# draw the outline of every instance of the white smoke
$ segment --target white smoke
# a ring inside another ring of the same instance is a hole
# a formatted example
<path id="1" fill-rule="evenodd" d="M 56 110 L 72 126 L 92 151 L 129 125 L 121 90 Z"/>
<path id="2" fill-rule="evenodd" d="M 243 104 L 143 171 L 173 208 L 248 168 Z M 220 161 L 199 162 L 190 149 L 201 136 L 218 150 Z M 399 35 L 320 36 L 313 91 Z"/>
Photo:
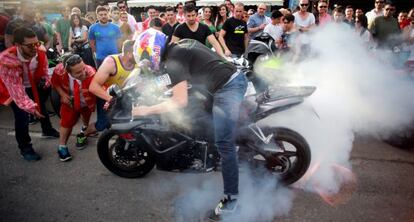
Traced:
<path id="1" fill-rule="evenodd" d="M 357 34 L 347 27 L 333 24 L 315 32 L 311 37 L 312 49 L 315 54 L 299 63 L 293 64 L 286 62 L 281 71 L 270 70 L 266 71 L 258 69 L 261 74 L 270 76 L 281 75 L 276 78 L 269 78 L 274 80 L 279 79 L 291 86 L 317 86 L 317 91 L 302 104 L 287 111 L 276 114 L 265 119 L 260 123 L 272 126 L 282 126 L 290 128 L 302 134 L 311 147 L 312 155 L 312 160 L 310 168 L 305 176 L 293 186 L 313 192 L 333 194 L 339 191 L 344 183 L 355 182 L 355 178 L 350 172 L 351 168 L 350 157 L 355 134 L 371 135 L 378 137 L 389 134 L 407 125 L 412 121 L 414 113 L 414 84 L 394 69 L 392 63 L 394 56 L 391 52 L 383 51 L 369 51 Z M 245 168 L 240 174 L 240 190 L 239 203 L 241 207 L 240 213 L 234 218 L 226 218 L 230 221 L 272 221 L 275 217 L 288 214 L 293 202 L 294 196 L 292 190 L 278 185 L 276 178 L 252 176 Z M 196 221 L 203 217 L 206 210 L 214 208 L 222 192 L 222 182 L 206 180 L 200 188 L 192 189 L 188 186 L 177 202 L 181 211 L 180 215 L 185 215 L 184 221 Z"/>

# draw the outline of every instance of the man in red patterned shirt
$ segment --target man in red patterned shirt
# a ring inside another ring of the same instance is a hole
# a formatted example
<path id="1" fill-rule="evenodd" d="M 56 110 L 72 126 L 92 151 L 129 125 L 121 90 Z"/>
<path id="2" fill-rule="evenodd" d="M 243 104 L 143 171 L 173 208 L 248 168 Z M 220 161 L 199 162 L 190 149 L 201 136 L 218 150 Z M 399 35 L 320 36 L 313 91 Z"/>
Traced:
<path id="1" fill-rule="evenodd" d="M 72 158 L 67 147 L 67 142 L 74 126 L 80 117 L 82 118 L 83 126 L 81 133 L 77 135 L 76 147 L 79 149 L 83 149 L 86 145 L 86 137 L 89 133 L 87 127 L 89 124 L 90 116 L 95 109 L 96 99 L 95 95 L 89 92 L 89 86 L 95 73 L 95 69 L 85 64 L 80 56 L 76 54 L 71 54 L 65 56 L 61 64 L 58 65 L 54 70 L 52 77 L 52 84 L 60 96 L 61 100 L 60 115 L 61 115 L 60 128 L 60 138 L 58 150 L 58 154 L 61 161 L 67 161 Z"/>
<path id="2" fill-rule="evenodd" d="M 48 73 L 48 63 L 46 53 L 38 48 L 42 45 L 38 40 L 34 31 L 30 28 L 23 27 L 15 29 L 13 35 L 15 45 L 0 53 L 0 103 L 6 105 L 10 105 L 13 111 L 15 119 L 15 136 L 23 158 L 29 161 L 36 161 L 42 159 L 34 150 L 32 146 L 28 128 L 29 118 L 29 113 L 40 119 L 43 137 L 51 137 L 58 138 L 59 134 L 52 126 L 46 110 L 45 104 L 50 88 L 50 83 Z"/>

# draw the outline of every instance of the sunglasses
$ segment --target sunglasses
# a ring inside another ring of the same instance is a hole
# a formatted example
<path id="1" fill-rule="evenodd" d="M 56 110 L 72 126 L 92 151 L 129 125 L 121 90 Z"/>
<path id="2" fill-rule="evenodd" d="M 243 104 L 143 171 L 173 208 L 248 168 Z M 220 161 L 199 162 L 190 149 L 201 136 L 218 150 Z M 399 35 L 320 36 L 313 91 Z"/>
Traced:
<path id="1" fill-rule="evenodd" d="M 319 8 L 327 8 L 327 6 L 319 6 Z"/>
<path id="2" fill-rule="evenodd" d="M 36 43 L 20 44 L 29 48 L 37 48 L 41 46 L 41 43 L 40 42 L 36 42 Z"/>
<path id="3" fill-rule="evenodd" d="M 120 6 L 117 8 L 121 9 L 125 9 L 127 7 L 125 6 Z"/>
<path id="4" fill-rule="evenodd" d="M 392 8 L 385 8 L 386 11 L 394 11 L 396 9 Z"/>
<path id="5" fill-rule="evenodd" d="M 305 7 L 309 5 L 310 4 L 300 4 L 300 6 Z"/>

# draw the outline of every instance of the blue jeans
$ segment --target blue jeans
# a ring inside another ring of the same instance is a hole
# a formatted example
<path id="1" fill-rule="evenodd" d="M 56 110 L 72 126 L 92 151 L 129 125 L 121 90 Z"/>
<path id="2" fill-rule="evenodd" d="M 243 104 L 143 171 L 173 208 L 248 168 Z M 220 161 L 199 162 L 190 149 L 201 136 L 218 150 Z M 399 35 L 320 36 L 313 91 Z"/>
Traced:
<path id="1" fill-rule="evenodd" d="M 29 113 L 21 109 L 13 102 L 10 106 L 12 108 L 15 120 L 15 137 L 22 154 L 32 149 L 31 138 L 29 134 Z M 39 119 L 43 133 L 47 133 L 53 130 L 46 108 L 46 104 L 48 96 L 50 92 L 50 88 L 46 89 L 38 88 L 39 97 L 40 103 L 40 108 L 41 112 L 45 117 Z M 33 94 L 31 88 L 26 88 L 26 92 L 29 97 L 34 100 Z"/>
<path id="2" fill-rule="evenodd" d="M 239 179 L 237 151 L 234 143 L 237 124 L 239 116 L 239 108 L 242 101 L 243 101 L 247 86 L 247 80 L 244 74 L 240 73 L 239 75 L 225 85 L 220 89 L 214 93 L 213 112 L 214 129 L 215 137 L 215 143 L 218 149 L 218 151 L 221 157 L 222 165 L 222 172 L 224 187 L 224 195 L 238 195 L 238 183 Z"/>
<path id="3" fill-rule="evenodd" d="M 97 114 L 97 120 L 95 124 L 95 127 L 97 131 L 102 131 L 108 127 L 109 125 L 109 121 L 106 112 L 103 108 L 106 102 L 106 101 L 100 98 L 97 98 L 97 108 L 96 106 Z"/>

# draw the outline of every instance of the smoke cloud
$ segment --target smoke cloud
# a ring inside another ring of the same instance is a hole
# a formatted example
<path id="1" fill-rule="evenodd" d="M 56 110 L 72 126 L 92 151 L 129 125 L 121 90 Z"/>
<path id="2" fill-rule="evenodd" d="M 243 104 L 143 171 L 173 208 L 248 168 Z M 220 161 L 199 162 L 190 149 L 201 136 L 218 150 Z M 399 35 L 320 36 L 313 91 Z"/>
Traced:
<path id="1" fill-rule="evenodd" d="M 300 133 L 309 143 L 312 153 L 312 162 L 307 174 L 299 181 L 293 187 L 320 194 L 336 194 L 345 183 L 356 183 L 356 179 L 351 170 L 350 156 L 355 134 L 360 134 L 373 136 L 380 138 L 406 126 L 413 120 L 414 108 L 414 85 L 404 73 L 394 68 L 395 55 L 391 52 L 376 50 L 368 50 L 361 39 L 350 28 L 335 24 L 331 24 L 315 32 L 310 38 L 312 52 L 311 56 L 298 63 L 291 64 L 287 60 L 279 71 L 266 68 L 258 67 L 257 72 L 268 78 L 272 85 L 309 86 L 316 86 L 318 90 L 302 104 L 280 113 L 275 114 L 260 122 L 265 125 L 287 127 Z M 246 167 L 240 172 L 240 192 L 239 201 L 241 212 L 234 218 L 226 218 L 230 221 L 270 221 L 279 216 L 287 215 L 292 205 L 295 195 L 291 188 L 280 186 L 275 178 L 250 173 Z M 185 221 L 196 221 L 203 217 L 206 210 L 213 209 L 221 196 L 222 186 L 222 180 L 206 180 L 197 188 L 192 188 L 186 185 L 188 181 L 182 182 L 186 189 L 177 199 L 176 206 L 181 211 L 176 213 Z"/>

